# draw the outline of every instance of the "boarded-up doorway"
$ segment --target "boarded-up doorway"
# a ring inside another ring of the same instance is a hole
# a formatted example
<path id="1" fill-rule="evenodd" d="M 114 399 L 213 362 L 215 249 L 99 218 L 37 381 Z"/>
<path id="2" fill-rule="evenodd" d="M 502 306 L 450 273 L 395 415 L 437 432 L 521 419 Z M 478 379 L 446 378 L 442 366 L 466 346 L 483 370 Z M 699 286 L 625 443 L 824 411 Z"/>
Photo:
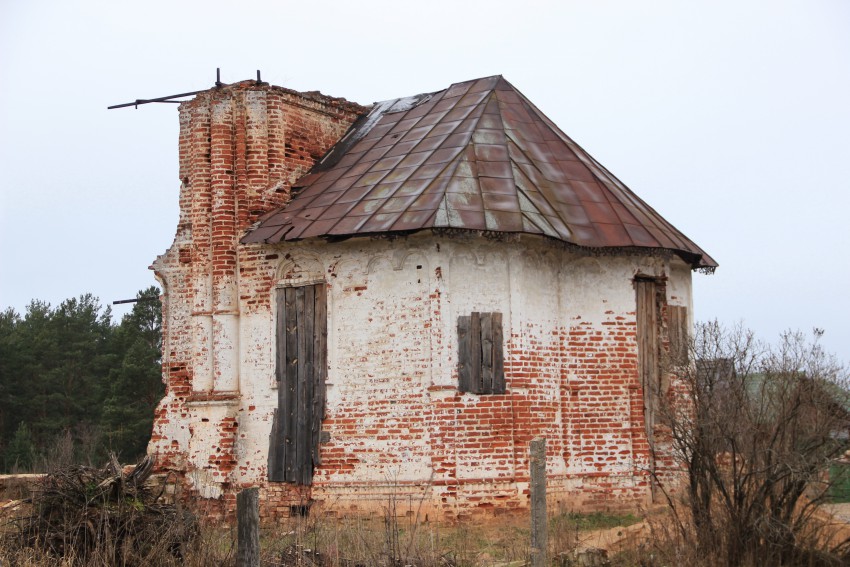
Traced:
<path id="1" fill-rule="evenodd" d="M 660 337 L 660 309 L 659 294 L 665 292 L 655 279 L 637 278 L 635 282 L 636 298 L 636 330 L 638 346 L 638 363 L 639 375 L 643 397 L 645 430 L 650 451 L 649 460 L 649 472 L 654 477 L 656 470 L 656 457 L 655 426 L 659 409 L 661 384 L 660 363 L 661 348 Z M 650 497 L 654 503 L 657 497 L 657 488 L 655 480 L 650 483 Z"/>
<path id="2" fill-rule="evenodd" d="M 647 436 L 651 447 L 653 447 L 653 431 L 656 415 L 658 409 L 660 381 L 659 362 L 659 307 L 657 297 L 658 292 L 656 280 L 651 279 L 635 279 L 636 297 L 636 329 L 638 345 L 638 357 L 639 375 L 644 398 L 645 422 Z"/>
<path id="3" fill-rule="evenodd" d="M 278 289 L 276 299 L 276 377 L 278 389 L 278 406 L 275 411 L 270 441 L 268 476 L 270 481 L 289 482 L 305 485 L 312 484 L 314 467 L 320 464 L 319 445 L 324 410 L 327 346 L 327 315 L 326 286 L 322 284 Z"/>

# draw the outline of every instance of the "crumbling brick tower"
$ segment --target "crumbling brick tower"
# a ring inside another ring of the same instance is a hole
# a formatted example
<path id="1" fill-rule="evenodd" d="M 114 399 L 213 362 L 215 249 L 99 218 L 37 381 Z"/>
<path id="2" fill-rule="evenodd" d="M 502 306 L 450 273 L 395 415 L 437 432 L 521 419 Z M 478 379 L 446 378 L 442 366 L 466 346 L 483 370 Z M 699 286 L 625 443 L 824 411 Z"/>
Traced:
<path id="1" fill-rule="evenodd" d="M 158 455 L 160 468 L 186 472 L 189 489 L 207 497 L 217 497 L 228 487 L 237 460 L 235 455 L 239 402 L 241 357 L 238 286 L 238 240 L 263 213 L 287 202 L 291 183 L 307 171 L 334 144 L 365 109 L 357 104 L 315 93 L 300 93 L 258 82 L 246 81 L 206 91 L 180 106 L 179 167 L 180 181 L 179 220 L 174 242 L 165 254 L 157 258 L 152 267 L 164 289 L 163 350 L 163 374 L 169 392 L 157 411 L 150 450 Z"/>

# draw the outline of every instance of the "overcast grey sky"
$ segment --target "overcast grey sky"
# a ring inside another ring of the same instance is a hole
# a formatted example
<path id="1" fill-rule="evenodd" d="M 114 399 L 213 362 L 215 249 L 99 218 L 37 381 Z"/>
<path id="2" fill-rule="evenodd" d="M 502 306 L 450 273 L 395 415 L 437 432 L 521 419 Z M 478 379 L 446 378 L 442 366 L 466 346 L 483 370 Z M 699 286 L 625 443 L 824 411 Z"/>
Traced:
<path id="1" fill-rule="evenodd" d="M 297 90 L 314 90 L 364 103 L 442 89 L 454 82 L 502 73 L 577 142 L 721 264 L 715 276 L 694 275 L 696 318 L 744 323 L 771 341 L 783 329 L 825 328 L 824 346 L 850 361 L 850 260 L 847 219 L 850 202 L 850 3 L 845 0 L 636 2 L 632 1 L 419 2 L 123 1 L 3 0 L 0 7 L 0 306 L 22 311 L 33 297 L 53 303 L 90 291 L 105 303 L 129 297 L 155 282 L 147 266 L 170 245 L 177 221 L 177 106 L 162 104 L 106 111 L 108 105 L 212 87 L 219 66 L 224 83 L 253 78 L 259 68 L 265 81 Z"/>

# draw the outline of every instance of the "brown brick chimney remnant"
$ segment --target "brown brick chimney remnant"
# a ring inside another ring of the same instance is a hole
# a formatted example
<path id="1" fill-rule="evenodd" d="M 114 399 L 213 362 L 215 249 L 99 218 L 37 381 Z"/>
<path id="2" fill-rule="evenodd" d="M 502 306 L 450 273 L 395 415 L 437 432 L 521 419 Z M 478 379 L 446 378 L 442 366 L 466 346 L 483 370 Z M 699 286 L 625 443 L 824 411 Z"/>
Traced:
<path id="1" fill-rule="evenodd" d="M 209 90 L 180 105 L 179 162 L 180 191 L 178 228 L 172 246 L 152 264 L 163 287 L 163 325 L 166 337 L 163 347 L 163 372 L 168 392 L 156 413 L 151 447 L 164 467 L 189 472 L 195 469 L 219 483 L 228 481 L 234 461 L 235 414 L 241 390 L 240 371 L 239 241 L 246 229 L 263 214 L 288 202 L 291 184 L 308 171 L 367 109 L 354 103 L 312 92 L 306 94 L 249 80 Z M 176 421 L 187 418 L 191 424 L 187 429 Z"/>
<path id="2" fill-rule="evenodd" d="M 231 214 L 234 230 L 241 233 L 262 214 L 282 205 L 287 201 L 291 184 L 310 169 L 319 158 L 338 141 L 355 119 L 369 109 L 355 103 L 314 92 L 303 93 L 252 81 L 244 81 L 224 87 L 206 91 L 180 106 L 180 178 L 187 187 L 186 199 L 191 200 L 191 220 L 196 233 L 198 223 L 207 219 L 197 218 L 199 214 L 213 215 L 212 229 L 227 229 L 224 219 L 215 213 Z M 181 202 L 181 212 L 190 204 Z"/>
<path id="3" fill-rule="evenodd" d="M 189 250 L 190 276 L 194 315 L 210 320 L 196 322 L 198 334 L 212 336 L 214 345 L 196 344 L 194 368 L 203 370 L 192 390 L 238 391 L 237 361 L 215 360 L 221 356 L 231 356 L 231 349 L 209 348 L 233 344 L 237 339 L 238 294 L 236 286 L 237 268 L 236 244 L 247 228 L 263 214 L 288 202 L 291 184 L 307 171 L 345 132 L 353 121 L 368 109 L 354 103 L 316 93 L 302 93 L 253 81 L 245 81 L 203 92 L 180 106 L 180 178 L 182 182 L 180 205 L 180 231 L 185 231 L 191 244 Z"/>

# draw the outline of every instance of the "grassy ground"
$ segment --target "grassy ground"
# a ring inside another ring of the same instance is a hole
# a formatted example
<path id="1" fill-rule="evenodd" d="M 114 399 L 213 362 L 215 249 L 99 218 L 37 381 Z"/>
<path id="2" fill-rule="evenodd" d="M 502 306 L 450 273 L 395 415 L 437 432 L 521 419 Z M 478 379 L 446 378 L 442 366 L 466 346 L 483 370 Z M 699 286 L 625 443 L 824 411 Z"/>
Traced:
<path id="1" fill-rule="evenodd" d="M 262 565 L 282 567 L 478 567 L 491 566 L 518 567 L 528 564 L 530 535 L 527 516 L 517 516 L 452 524 L 434 522 L 416 523 L 407 518 L 374 517 L 330 518 L 299 518 L 274 527 L 265 527 L 261 533 Z M 186 544 L 178 558 L 153 548 L 150 557 L 129 557 L 125 565 L 183 565 L 189 567 L 215 565 L 235 565 L 236 549 L 235 529 L 205 527 L 195 541 Z M 618 526 L 626 526 L 639 521 L 635 516 L 603 514 L 562 514 L 551 519 L 549 529 L 554 565 L 567 565 L 555 556 L 568 557 L 592 533 Z M 61 559 L 30 549 L 21 549 L 8 539 L 0 551 L 0 565 L 28 567 L 101 567 L 115 565 L 115 552 L 81 561 L 70 558 Z M 7 530 L 7 536 L 14 536 L 14 530 Z"/>
<path id="2" fill-rule="evenodd" d="M 418 523 L 404 517 L 313 517 L 293 519 L 261 530 L 262 567 L 528 567 L 530 533 L 528 516 L 517 515 L 487 520 L 448 524 L 431 521 Z M 616 567 L 678 565 L 724 566 L 722 558 L 696 556 L 692 547 L 677 536 L 668 509 L 656 509 L 644 518 L 633 515 L 562 513 L 549 519 L 550 567 L 603 566 Z M 178 553 L 153 545 L 147 553 L 124 557 L 108 544 L 84 561 L 71 555 L 61 558 L 15 544 L 13 526 L 6 524 L 6 538 L 0 546 L 0 566 L 5 567 L 61 567 L 164 566 L 200 567 L 236 565 L 236 529 L 205 526 L 195 538 L 182 545 Z M 847 538 L 847 524 L 841 523 L 835 535 Z M 831 565 L 835 562 L 814 562 L 805 565 Z M 833 521 L 830 516 L 824 518 L 829 524 Z"/>

